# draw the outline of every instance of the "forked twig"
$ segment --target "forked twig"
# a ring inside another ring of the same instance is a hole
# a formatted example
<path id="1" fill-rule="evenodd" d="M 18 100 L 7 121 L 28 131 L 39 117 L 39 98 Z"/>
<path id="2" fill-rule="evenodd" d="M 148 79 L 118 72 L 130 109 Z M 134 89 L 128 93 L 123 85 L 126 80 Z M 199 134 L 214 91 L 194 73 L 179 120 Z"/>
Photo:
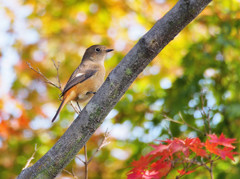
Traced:
<path id="1" fill-rule="evenodd" d="M 93 154 L 88 161 L 87 152 L 87 147 L 88 146 L 84 145 L 84 153 L 85 161 L 83 161 L 80 157 L 76 156 L 77 160 L 78 159 L 84 164 L 85 168 L 85 177 L 83 178 L 87 179 L 88 177 L 88 165 L 92 160 L 97 153 L 101 150 L 101 148 L 110 143 L 109 141 L 108 143 L 108 140 L 110 132 L 107 129 L 105 133 L 104 132 L 104 137 L 102 141 L 95 152 Z"/>
<path id="2" fill-rule="evenodd" d="M 44 78 L 45 82 L 46 83 L 47 83 L 61 90 L 60 86 L 56 85 L 55 83 L 51 81 L 44 75 L 42 73 L 39 69 L 40 68 L 34 69 L 29 62 L 26 62 L 29 68 L 31 69 L 38 74 L 43 78 Z"/>
<path id="3" fill-rule="evenodd" d="M 57 76 L 58 84 L 62 92 L 62 89 L 59 75 L 59 68 L 60 64 L 59 60 L 57 65 L 56 63 L 52 58 L 52 61 L 55 67 L 57 72 Z"/>
<path id="4" fill-rule="evenodd" d="M 202 134 L 203 135 L 204 135 L 206 134 L 202 131 L 188 124 L 184 119 L 180 111 L 179 113 L 178 113 L 180 118 L 183 122 L 185 124 L 190 128 L 191 128 L 196 131 Z"/>
<path id="5" fill-rule="evenodd" d="M 202 134 L 203 135 L 205 135 L 204 132 L 203 132 L 200 130 L 188 124 L 183 118 L 182 114 L 180 112 L 178 113 L 180 118 L 183 122 L 177 121 L 168 117 L 168 116 L 164 114 L 163 116 L 165 117 L 164 121 L 165 120 L 176 123 L 182 125 L 186 125 L 190 128 Z"/>
<path id="6" fill-rule="evenodd" d="M 94 157 L 101 149 L 103 147 L 109 144 L 110 142 L 108 140 L 110 132 L 107 130 L 106 131 L 104 134 L 104 137 L 102 141 L 97 149 L 93 154 L 88 161 L 88 164 L 91 162 Z"/>
<path id="7" fill-rule="evenodd" d="M 38 149 L 37 146 L 37 144 L 35 144 L 35 149 L 32 155 L 28 160 L 26 164 L 22 170 L 25 170 L 27 167 L 28 169 L 28 167 L 33 159 L 34 159 L 34 157 Z"/>
<path id="8" fill-rule="evenodd" d="M 87 150 L 87 146 L 85 143 L 84 147 L 84 151 L 85 161 L 84 165 L 85 163 L 85 179 L 88 179 L 88 166 L 89 162 L 88 164 L 89 160 L 88 162 Z"/>
<path id="9" fill-rule="evenodd" d="M 73 176 L 74 179 L 78 179 L 78 178 L 74 173 L 72 169 L 72 172 L 67 171 L 69 170 L 64 169 L 62 170 L 69 174 Z"/>
<path id="10" fill-rule="evenodd" d="M 59 61 L 57 66 L 56 62 L 52 59 L 52 61 L 57 72 L 57 77 L 58 85 L 55 83 L 49 80 L 39 69 L 39 68 L 36 69 L 32 67 L 30 63 L 28 62 L 26 62 L 28 66 L 28 67 L 41 76 L 44 80 L 44 82 L 49 84 L 57 88 L 62 92 L 62 86 L 60 81 L 59 72 L 59 68 L 60 64 Z M 71 105 L 73 108 L 75 112 L 79 114 L 79 111 L 73 103 L 71 100 Z"/>

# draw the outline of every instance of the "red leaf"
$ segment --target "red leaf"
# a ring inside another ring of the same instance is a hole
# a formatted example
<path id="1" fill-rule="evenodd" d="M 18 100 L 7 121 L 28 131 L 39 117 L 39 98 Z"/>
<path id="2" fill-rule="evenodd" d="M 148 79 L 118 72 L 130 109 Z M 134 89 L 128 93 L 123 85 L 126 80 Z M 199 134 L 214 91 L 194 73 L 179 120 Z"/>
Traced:
<path id="1" fill-rule="evenodd" d="M 151 160 L 149 156 L 141 156 L 141 157 L 138 161 L 134 161 L 131 163 L 134 168 L 144 170 L 146 167 L 147 169 L 147 167 Z"/>
<path id="2" fill-rule="evenodd" d="M 153 155 L 157 153 L 162 152 L 168 149 L 168 146 L 160 143 L 161 144 L 155 145 L 150 145 L 156 150 L 151 151 L 149 154 L 149 155 Z"/>
<path id="3" fill-rule="evenodd" d="M 210 140 L 207 140 L 206 143 L 206 147 L 208 150 L 210 152 L 219 156 L 224 159 L 227 157 L 234 161 L 233 155 L 238 154 L 237 152 L 232 152 L 233 148 L 227 147 L 226 147 L 222 149 L 221 149 L 217 147 L 219 145 L 215 143 L 211 143 Z"/>
<path id="4" fill-rule="evenodd" d="M 208 139 L 203 144 L 199 138 L 187 138 L 184 140 L 176 138 L 172 140 L 161 141 L 167 144 L 151 145 L 155 149 L 145 156 L 142 156 L 139 161 L 132 162 L 133 169 L 128 173 L 128 179 L 137 179 L 141 178 L 148 179 L 155 179 L 167 176 L 172 168 L 171 160 L 181 161 L 186 163 L 189 162 L 188 156 L 194 152 L 197 156 L 207 157 L 207 151 L 211 153 L 219 156 L 224 159 L 227 157 L 234 160 L 233 156 L 238 153 L 231 151 L 235 148 L 232 144 L 237 139 L 230 139 L 226 138 L 222 133 L 219 138 L 214 134 L 212 135 L 207 135 L 212 139 Z M 181 176 L 189 174 L 195 171 L 178 170 Z"/>
<path id="5" fill-rule="evenodd" d="M 156 178 L 160 178 L 166 176 L 169 172 L 171 168 L 171 162 L 169 161 L 164 161 L 158 160 L 158 161 L 152 164 L 151 167 L 154 171 L 158 171 L 158 177 Z"/>
<path id="6" fill-rule="evenodd" d="M 222 145 L 226 147 L 228 147 L 233 149 L 236 148 L 232 145 L 230 145 L 236 141 L 236 139 L 225 138 L 224 134 L 222 133 L 219 138 L 214 134 L 210 135 L 207 135 L 212 139 L 210 140 L 209 141 L 209 142 L 219 144 L 217 145 Z"/>
<path id="7" fill-rule="evenodd" d="M 142 178 L 142 174 L 141 171 L 131 170 L 127 175 L 127 179 L 138 179 Z"/>
<path id="8" fill-rule="evenodd" d="M 186 151 L 188 150 L 186 146 L 185 148 L 184 142 L 183 140 L 175 138 L 173 141 L 172 139 L 172 141 L 169 145 L 169 149 L 172 153 L 173 154 L 177 152 L 181 151 L 185 154 L 187 153 Z"/>
<path id="9" fill-rule="evenodd" d="M 177 172 L 181 175 L 187 175 L 191 173 L 195 172 L 195 170 L 189 171 L 186 172 L 183 168 L 182 170 L 177 170 Z"/>
<path id="10" fill-rule="evenodd" d="M 203 157 L 207 155 L 206 151 L 203 149 L 201 149 L 205 146 L 204 145 L 200 140 L 199 138 L 186 138 L 185 141 L 185 145 L 189 147 L 192 151 L 196 153 L 196 155 L 201 156 Z"/>
<path id="11" fill-rule="evenodd" d="M 225 159 L 227 157 L 234 161 L 235 161 L 233 157 L 233 155 L 238 154 L 237 152 L 232 152 L 232 149 L 230 148 L 225 147 L 224 149 L 218 149 L 218 153 L 221 158 Z"/>
<path id="12" fill-rule="evenodd" d="M 168 170 L 171 168 L 171 162 L 169 161 L 165 161 L 159 160 L 157 161 L 153 163 L 152 162 L 151 168 L 154 170 L 165 170 L 163 169 Z"/>
<path id="13" fill-rule="evenodd" d="M 189 152 L 188 147 L 185 146 L 185 142 L 183 140 L 176 138 L 174 140 L 170 140 L 170 139 L 163 141 L 169 144 L 168 145 L 165 145 L 166 149 L 164 152 L 165 155 L 167 155 L 171 157 L 172 159 L 172 155 L 175 153 L 180 152 L 180 151 L 184 153 L 185 156 L 188 156 L 189 154 Z M 165 153 L 166 152 L 168 151 L 168 153 Z M 162 148 L 164 148 L 163 146 Z"/>

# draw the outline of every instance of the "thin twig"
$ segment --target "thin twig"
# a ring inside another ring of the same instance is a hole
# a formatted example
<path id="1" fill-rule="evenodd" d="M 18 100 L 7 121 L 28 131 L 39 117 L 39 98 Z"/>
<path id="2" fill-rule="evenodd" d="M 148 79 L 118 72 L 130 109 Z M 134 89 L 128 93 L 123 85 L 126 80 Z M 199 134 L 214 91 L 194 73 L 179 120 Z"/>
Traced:
<path id="1" fill-rule="evenodd" d="M 209 157 L 210 163 L 209 161 L 210 165 L 208 168 L 208 170 L 210 174 L 210 178 L 213 179 L 214 178 L 213 175 L 213 161 L 215 160 L 212 160 L 212 156 L 211 153 Z"/>
<path id="2" fill-rule="evenodd" d="M 87 147 L 85 143 L 84 147 L 84 151 L 85 161 L 85 179 L 88 179 L 88 162 L 87 151 Z"/>
<path id="3" fill-rule="evenodd" d="M 183 122 L 185 124 L 190 128 L 191 128 L 196 131 L 204 135 L 205 135 L 205 133 L 198 129 L 188 124 L 184 119 L 180 111 L 179 113 L 178 113 L 180 118 Z"/>
<path id="4" fill-rule="evenodd" d="M 37 146 L 37 144 L 35 144 L 35 149 L 33 154 L 32 155 L 28 160 L 26 164 L 22 170 L 25 170 L 27 167 L 28 169 L 28 167 L 33 159 L 34 159 L 34 157 L 38 149 Z"/>
<path id="5" fill-rule="evenodd" d="M 201 157 L 201 163 L 209 172 L 210 168 L 207 166 L 207 162 L 206 164 L 203 159 L 205 158 Z"/>
<path id="6" fill-rule="evenodd" d="M 58 84 L 62 92 L 62 89 L 59 75 L 59 68 L 60 64 L 59 60 L 57 65 L 56 63 L 53 58 L 52 61 L 55 67 L 57 72 L 57 76 Z"/>
<path id="7" fill-rule="evenodd" d="M 204 109 L 205 101 L 206 99 L 204 98 L 204 94 L 202 91 L 201 96 L 201 110 L 200 110 L 202 117 L 204 121 L 205 129 L 207 134 L 211 134 L 212 132 L 210 122 L 211 122 L 210 117 L 210 112 L 209 114 L 210 108 L 209 109 L 207 113 L 206 113 Z"/>
<path id="8" fill-rule="evenodd" d="M 211 179 L 214 179 L 213 172 L 213 161 L 211 159 L 210 164 L 210 170 L 209 171 Z"/>
<path id="9" fill-rule="evenodd" d="M 165 120 L 179 124 L 183 125 L 186 124 L 179 121 L 174 120 L 170 118 L 166 115 L 164 114 L 163 116 L 165 117 L 164 121 Z"/>
<path id="10" fill-rule="evenodd" d="M 172 138 L 173 140 L 173 135 L 168 124 L 168 127 L 166 124 L 165 127 L 167 130 L 171 140 Z"/>
<path id="11" fill-rule="evenodd" d="M 165 120 L 176 123 L 181 125 L 185 125 L 184 124 L 188 126 L 190 128 L 202 134 L 203 135 L 205 135 L 204 132 L 203 132 L 200 130 L 188 124 L 183 118 L 180 112 L 179 111 L 179 115 L 180 119 L 184 122 L 177 121 L 172 119 L 165 115 L 162 116 L 166 117 L 163 119 Z"/>
<path id="12" fill-rule="evenodd" d="M 212 131 L 210 123 L 211 121 L 210 116 L 210 112 L 209 112 L 211 109 L 212 108 L 208 108 L 208 112 L 207 118 L 208 122 L 209 133 L 207 134 L 212 134 Z"/>
<path id="13" fill-rule="evenodd" d="M 28 62 L 26 62 L 30 69 L 31 69 L 38 74 L 44 79 L 45 83 L 47 83 L 57 88 L 61 91 L 62 91 L 60 79 L 59 74 L 59 61 L 57 66 L 56 62 L 52 59 L 55 69 L 56 67 L 57 75 L 58 85 L 48 79 L 39 69 L 39 68 L 36 69 L 32 67 L 30 63 Z M 75 112 L 79 114 L 79 112 L 71 100 L 71 105 L 73 108 Z"/>
<path id="14" fill-rule="evenodd" d="M 93 154 L 88 161 L 87 150 L 87 148 L 85 144 L 84 147 L 84 151 L 85 161 L 83 161 L 80 157 L 76 156 L 77 160 L 78 159 L 84 164 L 85 168 L 85 179 L 89 178 L 88 177 L 88 165 L 92 160 L 97 153 L 101 150 L 101 148 L 110 143 L 107 141 L 109 137 L 110 132 L 107 129 L 105 133 L 104 132 L 104 137 L 102 141 L 95 152 Z"/>
<path id="15" fill-rule="evenodd" d="M 79 157 L 76 155 L 76 158 L 80 160 L 84 165 L 85 163 L 85 161 L 84 161 Z"/>
<path id="16" fill-rule="evenodd" d="M 97 149 L 93 154 L 88 161 L 88 164 L 91 162 L 94 157 L 101 149 L 101 148 L 110 143 L 110 142 L 107 141 L 109 137 L 110 132 L 107 130 L 106 131 L 104 134 L 104 137 L 102 141 Z"/>
<path id="17" fill-rule="evenodd" d="M 207 164 L 212 162 L 212 163 L 220 159 L 220 157 L 218 157 L 210 161 L 203 163 L 204 162 L 199 162 L 195 163 L 195 164 L 199 165 L 195 167 L 190 170 L 194 170 L 202 166 L 204 166 L 204 168 Z M 180 178 L 182 177 L 187 174 L 184 174 L 176 177 Z"/>
<path id="18" fill-rule="evenodd" d="M 35 72 L 39 74 L 43 79 L 44 77 L 45 83 L 47 83 L 61 90 L 60 86 L 57 85 L 51 81 L 44 75 L 42 73 L 39 69 L 40 68 L 34 69 L 29 62 L 26 62 L 30 69 L 31 69 Z"/>
<path id="19" fill-rule="evenodd" d="M 72 172 L 67 171 L 69 170 L 64 169 L 62 170 L 69 174 L 73 176 L 73 178 L 78 179 L 78 177 L 73 173 L 73 169 Z"/>
<path id="20" fill-rule="evenodd" d="M 207 116 L 206 118 L 206 114 L 203 107 L 202 109 L 196 108 L 200 111 L 203 121 L 204 121 L 205 133 L 208 134 L 209 132 L 209 124 L 207 118 L 206 120 Z"/>

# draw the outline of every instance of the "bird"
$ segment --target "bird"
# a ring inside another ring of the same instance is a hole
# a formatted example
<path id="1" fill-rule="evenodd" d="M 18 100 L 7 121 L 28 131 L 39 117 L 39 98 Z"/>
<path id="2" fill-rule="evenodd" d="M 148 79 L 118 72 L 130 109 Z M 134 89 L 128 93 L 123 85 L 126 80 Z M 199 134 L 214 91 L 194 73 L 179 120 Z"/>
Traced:
<path id="1" fill-rule="evenodd" d="M 113 51 L 113 49 L 107 49 L 107 47 L 103 45 L 94 45 L 88 48 L 87 48 L 83 56 L 82 60 L 80 64 L 75 70 L 70 77 L 60 95 L 62 99 L 62 101 L 55 115 L 52 120 L 53 123 L 62 109 L 68 102 L 73 101 L 77 102 L 80 112 L 81 110 L 79 103 L 83 103 L 86 102 L 91 99 L 96 92 L 100 87 L 104 81 L 105 73 L 104 61 L 107 54 L 109 52 Z"/>

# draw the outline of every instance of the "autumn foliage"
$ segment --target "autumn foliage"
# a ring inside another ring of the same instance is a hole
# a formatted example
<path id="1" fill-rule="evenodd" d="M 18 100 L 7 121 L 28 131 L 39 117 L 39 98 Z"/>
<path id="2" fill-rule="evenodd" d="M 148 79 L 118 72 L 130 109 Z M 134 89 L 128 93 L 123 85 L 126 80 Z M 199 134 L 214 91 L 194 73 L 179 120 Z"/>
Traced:
<path id="1" fill-rule="evenodd" d="M 218 137 L 214 134 L 209 134 L 208 139 L 203 143 L 198 137 L 194 138 L 179 139 L 179 138 L 170 139 L 163 141 L 157 145 L 152 145 L 154 150 L 142 157 L 137 161 L 132 162 L 133 169 L 128 173 L 128 179 L 137 179 L 142 178 L 146 179 L 159 178 L 166 176 L 174 169 L 176 168 L 179 175 L 178 178 L 182 176 L 187 175 L 195 171 L 198 167 L 203 166 L 207 166 L 208 163 L 213 162 L 220 159 L 224 159 L 227 157 L 234 161 L 234 155 L 238 154 L 232 150 L 236 148 L 232 144 L 237 140 L 235 139 L 226 138 L 223 133 Z"/>

